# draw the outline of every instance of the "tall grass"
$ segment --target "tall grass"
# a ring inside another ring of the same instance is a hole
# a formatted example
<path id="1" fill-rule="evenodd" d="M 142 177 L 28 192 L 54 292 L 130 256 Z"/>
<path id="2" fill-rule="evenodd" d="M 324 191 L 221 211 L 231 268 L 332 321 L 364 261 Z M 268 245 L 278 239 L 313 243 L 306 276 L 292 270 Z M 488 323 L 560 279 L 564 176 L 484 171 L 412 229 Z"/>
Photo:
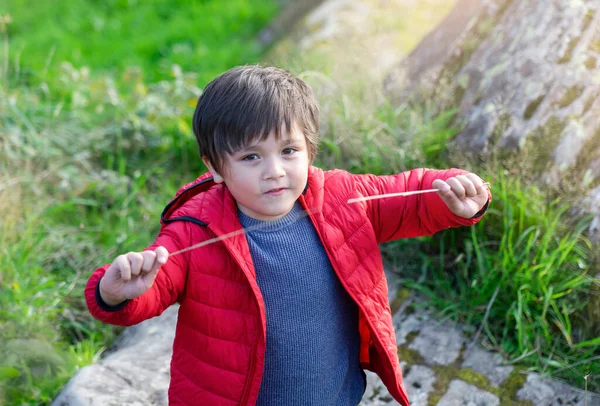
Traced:
<path id="1" fill-rule="evenodd" d="M 0 219 L 0 376 L 0 390 L 8 404 L 47 404 L 78 368 L 94 361 L 120 330 L 92 320 L 82 298 L 83 286 L 93 268 L 111 261 L 118 253 L 141 249 L 151 241 L 159 226 L 158 216 L 164 205 L 173 195 L 178 185 L 196 177 L 191 168 L 199 168 L 200 164 L 192 161 L 179 172 L 168 172 L 193 149 L 180 139 L 180 132 L 174 131 L 164 138 L 159 130 L 169 128 L 180 119 L 180 109 L 161 109 L 160 105 L 188 106 L 179 99 L 190 97 L 195 93 L 184 91 L 176 80 L 149 87 L 144 96 L 126 103 L 105 106 L 101 117 L 92 116 L 104 102 L 90 97 L 88 105 L 58 111 L 56 105 L 40 103 L 37 90 L 26 88 L 0 88 L 0 122 L 5 130 L 0 140 L 0 204 L 3 215 Z M 72 90 L 85 93 L 93 88 L 93 83 L 77 83 Z"/>
<path id="2" fill-rule="evenodd" d="M 153 172 L 129 176 L 116 170 L 100 169 L 100 164 L 113 148 L 120 148 L 120 156 L 127 156 L 108 134 L 113 126 L 107 123 L 102 127 L 88 127 L 85 123 L 86 112 L 75 110 L 55 114 L 56 108 L 40 103 L 35 90 L 24 88 L 0 88 L 0 122 L 4 130 L 0 142 L 0 209 L 4 215 L 0 218 L 0 357 L 0 393 L 7 404 L 47 404 L 78 368 L 94 361 L 119 330 L 91 319 L 82 299 L 82 289 L 89 273 L 95 266 L 107 262 L 119 252 L 147 244 L 156 228 L 158 221 L 151 222 L 152 226 L 143 226 L 160 211 L 162 202 L 147 199 L 155 192 L 147 178 Z M 169 198 L 174 188 L 169 182 L 162 182 L 166 190 L 162 195 L 163 202 Z M 125 165 L 126 171 L 135 172 Z"/>
<path id="3" fill-rule="evenodd" d="M 385 252 L 407 285 L 425 295 L 443 315 L 460 321 L 471 327 L 475 337 L 481 332 L 484 343 L 505 355 L 508 359 L 518 361 L 537 371 L 551 373 L 555 376 L 564 377 L 582 387 L 588 374 L 588 388 L 600 389 L 600 365 L 597 361 L 600 348 L 600 341 L 593 336 L 593 331 L 584 328 L 578 319 L 593 294 L 592 287 L 599 282 L 594 279 L 591 246 L 585 235 L 590 218 L 574 220 L 565 214 L 570 207 L 559 200 L 551 201 L 536 187 L 521 184 L 518 178 L 507 177 L 502 174 L 492 180 L 494 200 L 486 215 L 477 225 L 467 229 L 447 230 L 433 237 L 400 241 L 386 246 Z"/>
<path id="4" fill-rule="evenodd" d="M 34 404 L 47 403 L 78 367 L 90 363 L 104 345 L 104 340 L 111 339 L 113 329 L 91 321 L 85 314 L 80 297 L 83 279 L 81 263 L 99 258 L 85 255 L 94 241 L 84 238 L 78 227 L 64 226 L 54 229 L 43 211 L 50 204 L 34 202 L 34 197 L 17 185 L 0 193 L 3 215 L 0 225 L 0 274 L 2 281 L 0 288 L 0 370 L 4 370 L 10 380 L 3 380 L 0 372 L 0 394 L 4 386 L 6 404 Z M 71 262 L 70 266 L 78 271 L 74 274 L 60 262 Z M 71 237 L 80 236 L 69 241 L 69 232 Z"/>

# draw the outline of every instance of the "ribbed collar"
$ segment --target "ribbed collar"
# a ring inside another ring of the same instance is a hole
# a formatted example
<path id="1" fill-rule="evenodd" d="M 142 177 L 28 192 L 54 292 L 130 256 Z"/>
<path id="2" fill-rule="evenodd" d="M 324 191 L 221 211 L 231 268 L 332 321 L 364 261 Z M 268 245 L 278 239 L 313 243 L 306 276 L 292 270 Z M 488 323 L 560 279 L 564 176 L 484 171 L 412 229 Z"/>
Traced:
<path id="1" fill-rule="evenodd" d="M 296 201 L 290 212 L 284 216 L 276 220 L 270 221 L 263 221 L 252 218 L 244 214 L 238 208 L 238 214 L 239 220 L 244 229 L 252 227 L 252 232 L 268 233 L 280 230 L 296 222 L 300 218 L 306 216 L 306 213 L 299 202 Z"/>

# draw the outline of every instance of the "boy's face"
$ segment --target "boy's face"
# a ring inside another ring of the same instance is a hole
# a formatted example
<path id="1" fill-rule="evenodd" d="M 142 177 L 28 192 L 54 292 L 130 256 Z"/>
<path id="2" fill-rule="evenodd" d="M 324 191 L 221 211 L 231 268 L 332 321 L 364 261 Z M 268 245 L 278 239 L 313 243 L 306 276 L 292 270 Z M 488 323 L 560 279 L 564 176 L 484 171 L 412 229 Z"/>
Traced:
<path id="1" fill-rule="evenodd" d="M 217 174 L 212 170 L 216 182 L 224 182 L 237 202 L 238 207 L 242 213 L 257 220 L 268 221 L 279 219 L 288 213 L 306 186 L 309 163 L 307 144 L 303 133 L 294 126 L 294 130 L 290 132 L 283 130 L 279 140 L 275 139 L 275 135 L 272 131 L 266 140 L 253 142 L 232 154 L 225 157 L 221 174 Z M 208 161 L 204 159 L 205 164 L 210 168 Z"/>

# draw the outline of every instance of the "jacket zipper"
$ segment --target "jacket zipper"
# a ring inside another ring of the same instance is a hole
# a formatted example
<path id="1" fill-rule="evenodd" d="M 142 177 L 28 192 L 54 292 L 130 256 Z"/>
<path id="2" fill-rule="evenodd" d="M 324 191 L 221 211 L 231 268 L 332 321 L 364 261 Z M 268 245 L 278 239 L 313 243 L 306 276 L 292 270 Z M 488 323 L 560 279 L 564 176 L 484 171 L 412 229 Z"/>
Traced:
<path id="1" fill-rule="evenodd" d="M 256 343 L 253 347 L 253 351 L 251 357 L 250 366 L 250 370 L 240 403 L 240 406 L 244 406 L 246 405 L 250 390 L 252 386 L 252 381 L 254 374 L 257 347 L 261 336 L 257 336 Z"/>

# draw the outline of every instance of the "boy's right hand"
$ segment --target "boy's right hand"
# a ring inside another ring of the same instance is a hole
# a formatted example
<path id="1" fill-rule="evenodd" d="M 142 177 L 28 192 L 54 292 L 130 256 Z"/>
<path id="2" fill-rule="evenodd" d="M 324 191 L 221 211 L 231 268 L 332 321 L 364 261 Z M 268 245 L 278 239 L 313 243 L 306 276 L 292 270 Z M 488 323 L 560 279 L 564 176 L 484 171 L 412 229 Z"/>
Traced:
<path id="1" fill-rule="evenodd" d="M 166 263 L 169 255 L 167 250 L 164 247 L 160 246 L 153 251 L 133 252 L 116 257 L 100 281 L 99 291 L 102 299 L 107 305 L 112 306 L 119 304 L 128 299 L 132 299 L 142 295 L 151 287 L 161 266 Z"/>

